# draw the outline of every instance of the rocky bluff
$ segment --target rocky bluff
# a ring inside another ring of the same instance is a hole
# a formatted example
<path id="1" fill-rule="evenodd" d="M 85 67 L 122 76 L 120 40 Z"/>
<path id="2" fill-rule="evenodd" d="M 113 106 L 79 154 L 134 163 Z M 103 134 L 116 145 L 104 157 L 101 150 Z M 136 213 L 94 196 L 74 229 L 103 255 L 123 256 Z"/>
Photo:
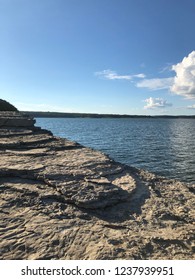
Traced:
<path id="1" fill-rule="evenodd" d="M 135 168 L 115 162 L 103 153 L 91 149 L 66 139 L 54 137 L 51 132 L 34 126 L 34 120 L 17 112 L 0 112 L 0 119 L 0 255 L 0 259 L 144 259 L 195 259 L 195 227 L 194 223 L 195 211 L 195 188 L 174 180 L 169 180 Z"/>

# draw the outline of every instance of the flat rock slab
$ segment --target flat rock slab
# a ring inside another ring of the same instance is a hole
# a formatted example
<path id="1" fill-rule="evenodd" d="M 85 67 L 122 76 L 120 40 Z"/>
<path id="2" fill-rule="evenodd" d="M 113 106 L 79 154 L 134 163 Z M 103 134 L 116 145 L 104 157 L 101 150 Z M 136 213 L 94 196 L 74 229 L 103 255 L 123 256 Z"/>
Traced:
<path id="1" fill-rule="evenodd" d="M 0 112 L 0 128 L 9 127 L 33 127 L 35 123 L 35 120 L 34 120 L 30 117 L 23 115 L 18 112 L 12 112 L 6 111 L 8 112 Z"/>
<path id="2" fill-rule="evenodd" d="M 174 180 L 168 180 L 150 173 L 115 162 L 104 154 L 68 140 L 55 137 L 49 132 L 36 127 L 20 128 L 13 127 L 5 128 L 0 129 L 0 237 L 0 259 L 195 259 L 195 227 L 194 223 L 195 211 L 195 188 Z"/>
<path id="3" fill-rule="evenodd" d="M 127 200 L 136 187 L 135 182 L 132 177 L 124 179 L 129 182 L 129 187 L 124 189 L 122 183 L 123 179 L 113 182 L 107 178 L 109 176 L 103 176 L 101 172 L 107 172 L 109 175 L 116 172 L 122 176 L 124 167 L 117 164 L 105 156 L 103 153 L 89 149 L 71 141 L 64 139 L 56 138 L 49 133 L 38 131 L 33 133 L 28 130 L 26 133 L 17 135 L 13 133 L 13 137 L 8 138 L 4 137 L 0 137 L 0 149 L 1 161 L 0 166 L 1 170 L 0 175 L 5 176 L 28 178 L 36 180 L 40 180 L 44 183 L 52 186 L 54 190 L 59 192 L 63 200 L 81 207 L 94 209 L 108 206 Z"/>

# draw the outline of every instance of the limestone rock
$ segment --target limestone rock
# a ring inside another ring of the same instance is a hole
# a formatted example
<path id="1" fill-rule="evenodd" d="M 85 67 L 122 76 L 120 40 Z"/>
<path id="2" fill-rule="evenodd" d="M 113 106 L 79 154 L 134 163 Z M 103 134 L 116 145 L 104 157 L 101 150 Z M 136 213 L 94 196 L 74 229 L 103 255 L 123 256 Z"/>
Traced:
<path id="1" fill-rule="evenodd" d="M 7 127 L 33 127 L 35 123 L 35 121 L 31 118 L 21 114 L 18 112 L 0 112 L 0 128 Z"/>
<path id="2" fill-rule="evenodd" d="M 121 164 L 114 161 L 102 153 L 65 139 L 54 137 L 52 133 L 34 126 L 34 121 L 18 114 L 12 116 L 11 121 L 5 121 L 10 115 L 1 114 L 0 119 L 0 151 L 0 237 L 0 259 L 7 259 L 161 259 L 195 259 L 195 228 L 194 221 L 195 213 L 194 186 L 188 186 L 177 181 L 159 177 L 151 173 Z M 21 118 L 25 125 L 17 125 L 17 120 Z"/>

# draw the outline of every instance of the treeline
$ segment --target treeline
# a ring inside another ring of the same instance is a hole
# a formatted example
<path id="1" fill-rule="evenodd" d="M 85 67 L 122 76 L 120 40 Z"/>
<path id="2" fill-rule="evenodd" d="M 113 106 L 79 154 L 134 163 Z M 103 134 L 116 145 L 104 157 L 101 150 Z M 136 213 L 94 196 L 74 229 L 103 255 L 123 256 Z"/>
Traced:
<path id="1" fill-rule="evenodd" d="M 0 111 L 18 111 L 17 108 L 8 102 L 2 99 L 0 99 Z"/>
<path id="2" fill-rule="evenodd" d="M 86 113 L 69 113 L 51 112 L 47 112 L 27 111 L 23 111 L 22 113 L 26 114 L 32 117 L 39 118 L 195 118 L 195 114 L 194 116 L 181 115 L 177 116 L 167 115 L 158 115 L 154 116 L 148 115 L 129 115 L 123 114 L 125 115 L 115 114 L 106 114 Z"/>

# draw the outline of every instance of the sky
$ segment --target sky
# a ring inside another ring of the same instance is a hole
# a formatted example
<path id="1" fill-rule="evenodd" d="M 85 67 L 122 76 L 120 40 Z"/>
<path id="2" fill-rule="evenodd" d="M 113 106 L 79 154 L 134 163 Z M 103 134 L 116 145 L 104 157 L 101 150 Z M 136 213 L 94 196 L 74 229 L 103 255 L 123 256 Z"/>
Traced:
<path id="1" fill-rule="evenodd" d="M 145 115 L 195 115 L 195 34 L 194 30 L 195 22 L 195 0 L 32 0 L 0 0 L 0 98 L 8 101 L 22 111 L 43 111 L 120 114 Z"/>

